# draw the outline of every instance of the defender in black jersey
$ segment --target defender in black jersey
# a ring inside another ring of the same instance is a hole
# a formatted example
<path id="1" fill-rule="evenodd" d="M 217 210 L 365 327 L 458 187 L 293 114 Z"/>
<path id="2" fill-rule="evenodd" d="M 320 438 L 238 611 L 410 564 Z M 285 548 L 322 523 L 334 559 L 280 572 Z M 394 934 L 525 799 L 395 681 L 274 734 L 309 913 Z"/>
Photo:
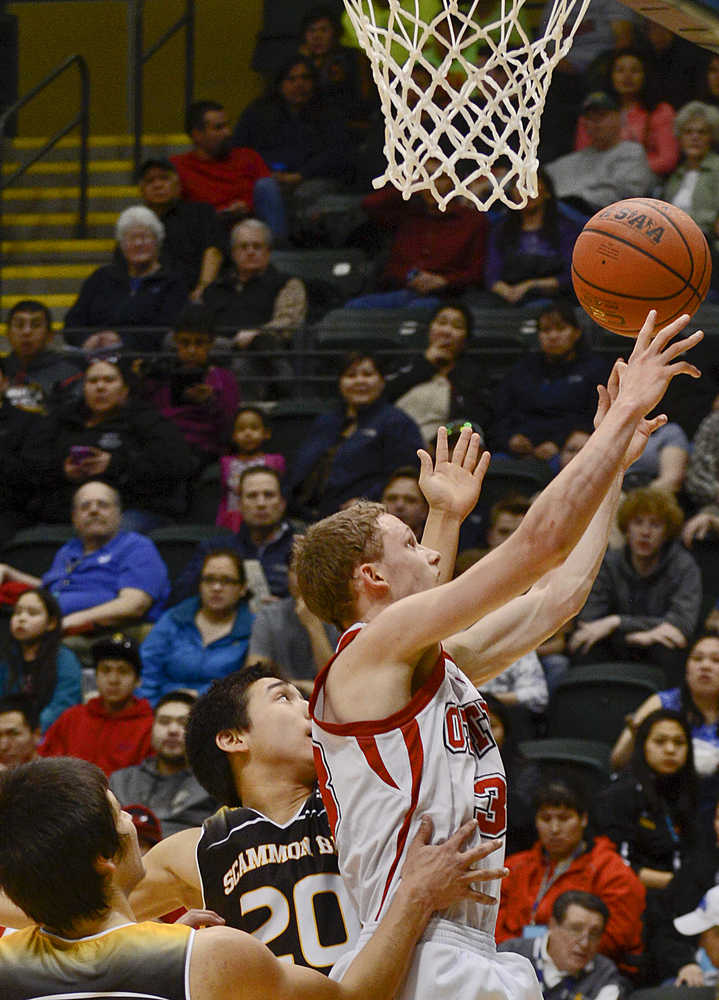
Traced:
<path id="1" fill-rule="evenodd" d="M 222 915 L 227 924 L 254 934 L 279 957 L 291 956 L 294 962 L 312 967 L 327 974 L 358 934 L 359 926 L 349 894 L 338 871 L 337 857 L 321 795 L 316 786 L 295 817 L 285 825 L 279 825 L 254 810 L 245 808 L 222 809 L 205 822 L 197 848 L 197 862 L 203 890 L 203 906 Z"/>
<path id="2" fill-rule="evenodd" d="M 206 821 L 202 829 L 183 831 L 159 843 L 144 857 L 146 876 L 131 895 L 131 902 L 138 919 L 154 918 L 181 906 L 212 909 L 225 919 L 228 926 L 247 931 L 268 945 L 276 956 L 328 973 L 332 965 L 354 944 L 359 928 L 353 904 L 339 873 L 336 853 L 327 814 L 316 784 L 307 704 L 297 689 L 265 665 L 254 665 L 216 682 L 193 706 L 186 732 L 188 761 L 201 784 L 226 806 Z"/>

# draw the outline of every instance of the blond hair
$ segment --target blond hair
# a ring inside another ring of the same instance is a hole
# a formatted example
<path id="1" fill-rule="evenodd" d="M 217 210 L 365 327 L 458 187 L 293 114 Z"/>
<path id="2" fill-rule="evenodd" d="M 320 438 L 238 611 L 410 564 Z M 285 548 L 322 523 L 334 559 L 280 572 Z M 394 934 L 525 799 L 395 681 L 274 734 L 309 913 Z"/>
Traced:
<path id="1" fill-rule="evenodd" d="M 310 610 L 321 619 L 342 628 L 352 623 L 356 598 L 353 582 L 354 571 L 360 563 L 381 558 L 383 551 L 383 542 L 378 523 L 379 516 L 386 512 L 383 504 L 367 501 L 361 501 L 330 516 L 311 526 L 305 535 L 294 540 L 293 563 L 302 596 Z"/>

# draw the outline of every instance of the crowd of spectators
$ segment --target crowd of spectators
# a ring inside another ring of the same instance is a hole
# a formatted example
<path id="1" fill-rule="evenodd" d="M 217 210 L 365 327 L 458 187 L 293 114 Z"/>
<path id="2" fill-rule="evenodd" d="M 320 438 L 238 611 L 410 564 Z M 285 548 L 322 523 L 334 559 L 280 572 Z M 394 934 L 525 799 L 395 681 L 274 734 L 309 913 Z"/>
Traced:
<path id="1" fill-rule="evenodd" d="M 217 807 L 194 778 L 185 755 L 184 728 L 193 702 L 212 682 L 255 660 L 276 666 L 307 692 L 338 639 L 337 629 L 313 616 L 301 598 L 291 563 L 292 539 L 311 522 L 363 497 L 380 500 L 421 539 L 427 507 L 419 485 L 418 449 L 434 447 L 438 427 L 472 423 L 510 481 L 503 496 L 481 501 L 462 529 L 458 572 L 511 535 L 532 503 L 533 493 L 569 462 L 591 434 L 598 386 L 611 368 L 571 297 L 570 261 L 573 242 L 589 214 L 617 198 L 658 194 L 692 214 L 714 248 L 719 232 L 719 57 L 702 59 L 684 43 L 608 0 L 591 0 L 585 31 L 557 72 L 547 103 L 538 194 L 520 211 L 483 214 L 456 198 L 444 212 L 424 193 L 405 201 L 392 186 L 370 194 L 366 164 L 377 161 L 378 107 L 363 58 L 334 6 L 309 11 L 294 44 L 270 69 L 266 94 L 239 111 L 236 125 L 219 101 L 199 100 L 188 110 L 188 152 L 145 160 L 138 173 L 138 203 L 118 215 L 115 254 L 84 281 L 65 320 L 59 351 L 46 305 L 30 298 L 14 305 L 6 318 L 10 353 L 0 360 L 0 548 L 23 540 L 22 530 L 66 525 L 68 534 L 41 575 L 9 557 L 0 566 L 0 599 L 6 606 L 7 640 L 0 656 L 0 769 L 44 756 L 77 755 L 102 766 L 119 801 L 133 807 L 150 841 L 199 824 Z M 719 955 L 710 933 L 719 922 L 719 806 L 719 614 L 701 619 L 719 599 L 719 585 L 706 582 L 693 553 L 719 530 L 719 381 L 706 369 L 700 412 L 686 422 L 680 400 L 667 402 L 668 421 L 627 476 L 613 543 L 579 618 L 485 686 L 488 713 L 509 777 L 508 877 L 503 883 L 497 942 L 530 958 L 546 994 L 617 1000 L 639 982 L 714 983 Z M 353 310 L 383 308 L 422 310 L 421 345 L 389 362 L 371 339 L 320 365 L 338 389 L 300 438 L 286 445 L 271 414 L 292 391 L 293 349 L 329 300 L 327 290 L 275 263 L 274 250 L 340 246 L 366 251 L 374 266 L 362 293 L 333 303 Z M 613 735 L 616 779 L 589 802 L 570 781 L 550 780 L 521 750 L 520 741 L 544 735 L 555 689 L 578 665 L 646 663 L 655 671 L 656 689 Z M 536 321 L 537 340 L 499 374 L 472 356 L 484 333 L 476 317 L 501 308 L 511 338 L 528 316 Z M 161 534 L 189 522 L 199 481 L 214 473 L 217 501 L 180 568 L 167 569 Z M 450 184 L 437 160 L 436 188 Z"/>

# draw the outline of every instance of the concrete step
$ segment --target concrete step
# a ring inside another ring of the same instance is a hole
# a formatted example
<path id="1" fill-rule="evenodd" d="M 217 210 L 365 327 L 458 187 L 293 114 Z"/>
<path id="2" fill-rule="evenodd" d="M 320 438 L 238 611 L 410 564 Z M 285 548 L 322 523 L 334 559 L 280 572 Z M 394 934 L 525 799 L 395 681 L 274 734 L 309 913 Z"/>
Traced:
<path id="1" fill-rule="evenodd" d="M 58 264 L 5 266 L 0 269 L 0 280 L 3 293 L 9 295 L 20 295 L 27 297 L 45 298 L 48 294 L 78 294 L 81 284 L 97 268 L 93 262 L 82 264 Z"/>
<path id="2" fill-rule="evenodd" d="M 115 239 L 69 239 L 42 239 L 22 241 L 5 240 L 0 245 L 0 252 L 5 263 L 36 262 L 50 261 L 60 264 L 78 262 L 92 264 L 105 263 L 115 246 Z"/>
<path id="3" fill-rule="evenodd" d="M 133 147 L 133 138 L 128 135 L 100 135 L 89 137 L 90 158 L 96 161 L 125 159 L 131 154 Z M 143 156 L 168 156 L 175 153 L 187 151 L 190 145 L 187 136 L 181 133 L 148 134 L 143 137 Z M 58 162 L 77 161 L 80 139 L 78 135 L 64 137 L 44 158 L 44 162 Z M 22 137 L 8 142 L 5 149 L 5 155 L 8 160 L 15 159 L 22 161 L 25 157 L 12 155 L 16 152 L 30 154 L 40 149 L 47 140 L 41 137 Z"/>
<path id="4" fill-rule="evenodd" d="M 2 216 L 3 235 L 15 240 L 73 238 L 77 237 L 77 211 L 50 211 L 41 213 L 35 212 L 7 212 Z M 117 211 L 88 212 L 88 237 L 110 239 L 114 233 L 114 226 L 118 215 Z"/>
<path id="5" fill-rule="evenodd" d="M 61 211 L 65 209 L 77 210 L 80 191 L 79 187 L 11 187 L 3 193 L 3 210 L 8 213 L 27 212 Z M 124 208 L 141 202 L 137 188 L 133 185 L 90 185 L 88 189 L 88 204 L 91 211 L 113 211 L 119 214 Z"/>
<path id="6" fill-rule="evenodd" d="M 76 161 L 60 162 L 50 162 L 40 161 L 27 169 L 26 173 L 16 182 L 19 186 L 26 187 L 77 185 L 79 178 L 79 165 Z M 131 185 L 133 181 L 131 160 L 126 159 L 90 161 L 89 166 L 90 182 L 96 185 Z M 2 163 L 2 177 L 10 176 L 20 165 L 20 160 L 14 158 L 13 161 Z"/>
<path id="7" fill-rule="evenodd" d="M 65 293 L 56 293 L 44 296 L 45 304 L 52 309 L 68 309 L 75 301 L 76 295 Z M 3 293 L 0 297 L 0 308 L 3 313 L 23 297 L 17 294 L 7 294 Z"/>

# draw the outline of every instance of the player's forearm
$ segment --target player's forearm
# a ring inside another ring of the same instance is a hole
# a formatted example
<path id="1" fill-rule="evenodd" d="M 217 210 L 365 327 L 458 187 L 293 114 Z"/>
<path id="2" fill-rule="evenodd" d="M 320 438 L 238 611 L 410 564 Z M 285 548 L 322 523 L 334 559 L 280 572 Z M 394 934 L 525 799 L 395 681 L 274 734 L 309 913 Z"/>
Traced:
<path id="1" fill-rule="evenodd" d="M 621 474 L 618 474 L 581 539 L 563 563 L 536 582 L 528 592 L 481 620 L 452 640 L 451 652 L 460 666 L 477 686 L 495 676 L 528 652 L 535 649 L 583 607 L 602 562 L 609 534 L 621 493 Z"/>
<path id="2" fill-rule="evenodd" d="M 396 995 L 407 973 L 414 949 L 432 914 L 432 910 L 428 900 L 418 887 L 409 889 L 401 882 L 391 904 L 376 931 L 351 964 L 341 982 L 342 996 L 346 1000 L 366 1000 L 371 997 L 375 1000 L 390 1000 Z"/>
<path id="3" fill-rule="evenodd" d="M 550 604 L 557 607 L 555 618 L 561 618 L 553 627 L 553 632 L 570 618 L 578 614 L 585 604 L 604 558 L 609 537 L 621 496 L 622 476 L 621 470 L 615 477 L 584 533 L 562 565 L 548 574 L 538 585 L 547 587 Z"/>
<path id="4" fill-rule="evenodd" d="M 631 404 L 615 402 L 599 427 L 571 463 L 549 484 L 532 505 L 516 533 L 532 539 L 533 566 L 525 567 L 536 578 L 564 561 L 582 536 L 600 504 L 616 477 L 623 469 L 624 456 L 642 414 Z"/>
<path id="5" fill-rule="evenodd" d="M 457 517 L 440 510 L 430 507 L 421 541 L 422 545 L 440 553 L 440 571 L 439 582 L 443 583 L 452 579 L 457 553 L 461 520 Z"/>

